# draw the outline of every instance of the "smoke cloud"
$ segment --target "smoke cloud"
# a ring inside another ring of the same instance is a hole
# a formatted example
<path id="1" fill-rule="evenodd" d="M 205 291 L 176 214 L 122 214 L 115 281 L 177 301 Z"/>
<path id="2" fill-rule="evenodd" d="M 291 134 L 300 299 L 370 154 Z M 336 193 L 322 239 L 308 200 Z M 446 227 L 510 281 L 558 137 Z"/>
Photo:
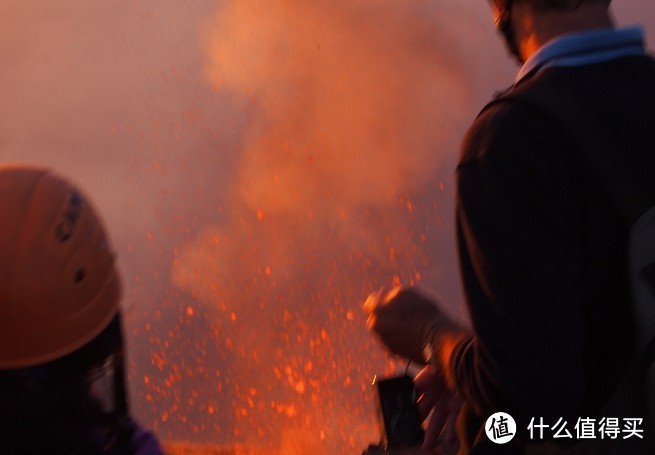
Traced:
<path id="1" fill-rule="evenodd" d="M 232 196 L 221 222 L 204 227 L 194 242 L 180 251 L 173 270 L 173 282 L 209 306 L 212 318 L 232 342 L 241 383 L 248 383 L 257 395 L 237 391 L 237 435 L 260 431 L 260 438 L 282 446 L 281 453 L 290 453 L 285 441 L 298 445 L 298 435 L 305 435 L 313 453 L 330 453 L 357 450 L 376 438 L 370 389 L 365 385 L 386 364 L 366 333 L 358 304 L 371 291 L 383 284 L 418 282 L 431 269 L 422 244 L 428 239 L 418 220 L 435 218 L 416 200 L 444 185 L 436 179 L 438 166 L 453 155 L 473 96 L 458 50 L 461 45 L 445 24 L 464 12 L 454 7 L 449 17 L 429 16 L 429 4 L 400 2 L 288 2 L 224 2 L 204 33 L 207 54 L 206 77 L 216 91 L 226 90 L 248 100 L 249 121 L 241 138 Z M 359 428 L 354 440 L 350 428 Z"/>
<path id="2" fill-rule="evenodd" d="M 369 239 L 366 254 L 381 262 L 388 262 L 384 239 L 370 237 L 390 230 L 379 226 L 405 224 L 405 217 L 386 219 L 382 214 L 363 237 L 360 215 L 366 209 L 387 208 L 401 202 L 411 209 L 408 194 L 421 190 L 434 176 L 439 163 L 456 149 L 456 135 L 468 111 L 471 95 L 454 47 L 448 46 L 450 38 L 434 20 L 420 20 L 426 5 L 395 2 L 375 6 L 369 2 L 349 2 L 335 8 L 334 2 L 306 2 L 284 1 L 273 5 L 255 2 L 226 2 L 205 34 L 208 55 L 207 78 L 217 90 L 227 90 L 253 102 L 249 106 L 249 123 L 240 141 L 240 158 L 236 170 L 228 222 L 205 229 L 199 242 L 181 258 L 173 274 L 177 284 L 199 290 L 207 287 L 194 281 L 208 276 L 188 272 L 207 260 L 217 269 L 211 280 L 231 277 L 230 270 L 240 266 L 234 259 L 241 257 L 251 244 L 258 244 L 258 256 L 269 258 L 257 266 L 278 279 L 294 280 L 305 267 L 297 256 L 304 257 L 304 245 L 319 241 L 324 262 L 332 256 L 330 243 L 321 241 L 336 236 L 346 247 L 359 248 L 364 237 Z M 274 229 L 266 227 L 269 222 L 277 225 L 278 234 L 272 239 Z"/>

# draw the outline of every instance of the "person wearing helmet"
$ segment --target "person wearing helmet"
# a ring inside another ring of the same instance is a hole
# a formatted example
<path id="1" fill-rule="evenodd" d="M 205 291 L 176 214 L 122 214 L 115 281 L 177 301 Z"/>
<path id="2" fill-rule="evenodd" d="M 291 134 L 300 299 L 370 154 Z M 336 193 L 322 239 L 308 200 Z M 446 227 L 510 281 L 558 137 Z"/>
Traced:
<path id="1" fill-rule="evenodd" d="M 648 434 L 639 382 L 639 369 L 634 365 L 636 329 L 632 318 L 628 255 L 631 223 L 622 216 L 624 207 L 616 204 L 630 194 L 639 205 L 655 207 L 655 191 L 637 185 L 637 181 L 655 183 L 655 60 L 645 53 L 644 34 L 640 27 L 615 28 L 607 0 L 492 0 L 494 20 L 509 49 L 522 66 L 512 87 L 486 106 L 466 134 L 457 171 L 457 231 L 461 273 L 472 329 L 460 327 L 430 298 L 413 288 L 378 292 L 367 299 L 368 324 L 391 351 L 421 362 L 427 347 L 435 366 L 428 368 L 415 383 L 424 395 L 418 406 L 424 415 L 434 410 L 424 444 L 431 447 L 447 436 L 456 415 L 460 453 L 653 453 L 654 434 Z M 498 411 L 512 415 L 517 428 L 499 427 Z"/>
<path id="2" fill-rule="evenodd" d="M 121 283 L 115 267 L 114 256 L 102 222 L 88 199 L 71 183 L 46 169 L 23 165 L 2 165 L 0 169 L 0 453 L 4 455 L 58 454 L 65 455 L 118 454 L 161 455 L 162 451 L 153 436 L 139 427 L 130 417 L 124 381 L 124 359 L 120 309 Z"/>

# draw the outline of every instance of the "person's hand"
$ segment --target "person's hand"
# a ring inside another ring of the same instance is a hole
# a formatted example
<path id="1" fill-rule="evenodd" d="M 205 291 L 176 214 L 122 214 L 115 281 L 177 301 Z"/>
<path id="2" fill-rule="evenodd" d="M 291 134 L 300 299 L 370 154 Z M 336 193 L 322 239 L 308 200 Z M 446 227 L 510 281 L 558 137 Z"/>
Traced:
<path id="1" fill-rule="evenodd" d="M 370 295 L 363 306 L 368 315 L 367 327 L 376 334 L 390 351 L 418 363 L 425 364 L 426 360 L 423 353 L 426 343 L 432 342 L 431 335 L 441 328 L 452 325 L 449 318 L 444 314 L 436 304 L 412 288 L 383 289 Z"/>
<path id="2" fill-rule="evenodd" d="M 423 422 L 429 417 L 422 448 L 428 450 L 440 449 L 442 453 L 456 453 L 458 446 L 456 430 L 456 420 L 462 404 L 459 398 L 449 390 L 442 376 L 434 366 L 428 365 L 413 379 L 418 397 L 418 408 L 420 417 Z"/>

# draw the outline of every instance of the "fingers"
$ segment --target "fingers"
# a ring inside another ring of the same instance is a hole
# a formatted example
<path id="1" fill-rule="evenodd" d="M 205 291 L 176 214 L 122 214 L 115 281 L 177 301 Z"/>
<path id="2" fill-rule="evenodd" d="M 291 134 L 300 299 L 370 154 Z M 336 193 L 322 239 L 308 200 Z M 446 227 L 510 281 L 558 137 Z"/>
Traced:
<path id="1" fill-rule="evenodd" d="M 368 315 L 366 323 L 368 330 L 379 336 L 386 348 L 393 353 L 419 363 L 425 363 L 423 352 L 428 329 L 434 325 L 434 320 L 439 318 L 439 309 L 411 288 L 393 287 L 395 288 L 383 288 L 374 293 L 370 294 L 364 303 L 363 308 Z"/>
<path id="2" fill-rule="evenodd" d="M 432 365 L 427 365 L 414 379 L 415 388 L 419 398 L 417 402 L 419 413 L 422 420 L 426 419 L 441 397 L 445 394 L 451 395 L 436 367 Z"/>
<path id="3" fill-rule="evenodd" d="M 422 394 L 416 404 L 422 420 L 428 418 L 423 447 L 427 449 L 455 447 L 457 443 L 456 420 L 461 408 L 461 401 L 449 391 L 437 369 L 433 366 L 427 366 L 415 378 L 416 392 Z"/>
<path id="4" fill-rule="evenodd" d="M 416 341 L 408 330 L 413 324 L 407 322 L 402 312 L 400 312 L 391 305 L 395 296 L 399 291 L 400 288 L 391 288 L 385 287 L 369 295 L 364 304 L 364 311 L 368 313 L 366 324 L 368 330 L 378 336 L 379 338 L 389 351 L 404 358 L 408 358 L 416 362 L 423 362 L 422 353 L 416 349 Z"/>
<path id="5" fill-rule="evenodd" d="M 402 288 L 399 286 L 394 287 L 384 286 L 377 291 L 370 294 L 365 301 L 363 305 L 363 308 L 366 313 L 370 315 L 379 307 L 387 304 L 396 297 Z"/>
<path id="6" fill-rule="evenodd" d="M 369 331 L 375 331 L 377 325 L 378 319 L 376 313 L 376 309 L 380 306 L 384 293 L 386 292 L 384 287 L 377 291 L 370 294 L 365 301 L 363 305 L 363 309 L 367 315 L 366 326 Z"/>
<path id="7" fill-rule="evenodd" d="M 366 326 L 369 331 L 374 331 L 377 323 L 377 317 L 372 313 L 370 314 L 369 314 L 366 320 Z"/>
<path id="8" fill-rule="evenodd" d="M 370 316 L 380 303 L 382 288 L 376 292 L 371 293 L 364 302 L 363 307 L 364 311 Z"/>
<path id="9" fill-rule="evenodd" d="M 449 415 L 435 407 L 433 412 L 429 420 L 427 428 L 425 432 L 424 441 L 422 447 L 428 449 L 436 448 L 440 441 L 440 436 Z"/>
<path id="10" fill-rule="evenodd" d="M 383 304 L 387 304 L 392 300 L 399 294 L 402 289 L 402 287 L 400 286 L 390 287 L 384 288 L 382 289 L 383 293 L 382 302 Z"/>
<path id="11" fill-rule="evenodd" d="M 419 414 L 421 421 L 425 421 L 428 417 L 433 408 L 437 405 L 438 399 L 436 395 L 424 393 L 425 394 L 421 395 L 417 401 L 417 406 Z"/>
<path id="12" fill-rule="evenodd" d="M 419 373 L 414 380 L 415 388 L 419 398 L 417 401 L 417 406 L 421 420 L 424 421 L 429 415 L 432 410 L 436 405 L 441 392 L 437 386 L 438 379 L 432 370 L 429 365 Z"/>

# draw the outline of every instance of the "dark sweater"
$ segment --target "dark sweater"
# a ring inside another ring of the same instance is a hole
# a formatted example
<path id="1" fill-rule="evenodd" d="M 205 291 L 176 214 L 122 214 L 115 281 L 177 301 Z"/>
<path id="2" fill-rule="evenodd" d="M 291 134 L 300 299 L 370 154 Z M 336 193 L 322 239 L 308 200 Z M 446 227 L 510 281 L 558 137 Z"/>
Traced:
<path id="1" fill-rule="evenodd" d="M 617 208 L 601 193 L 596 176 L 579 160 L 580 152 L 561 125 L 529 106 L 510 102 L 493 105 L 477 118 L 466 137 L 458 170 L 457 228 L 462 277 L 476 337 L 459 348 L 450 367 L 466 403 L 467 442 L 474 446 L 491 448 L 481 426 L 489 415 L 500 410 L 513 415 L 519 428 L 517 446 L 527 442 L 527 427 L 532 416 L 552 426 L 563 416 L 575 438 L 574 426 L 578 418 L 596 417 L 622 379 L 633 354 L 634 339 L 626 262 L 629 225 L 618 216 Z M 646 56 L 622 58 L 594 65 L 546 68 L 514 88 L 514 93 L 560 83 L 571 89 L 599 119 L 598 126 L 614 139 L 637 172 L 655 182 L 655 61 Z M 655 206 L 655 194 L 647 195 Z"/>

